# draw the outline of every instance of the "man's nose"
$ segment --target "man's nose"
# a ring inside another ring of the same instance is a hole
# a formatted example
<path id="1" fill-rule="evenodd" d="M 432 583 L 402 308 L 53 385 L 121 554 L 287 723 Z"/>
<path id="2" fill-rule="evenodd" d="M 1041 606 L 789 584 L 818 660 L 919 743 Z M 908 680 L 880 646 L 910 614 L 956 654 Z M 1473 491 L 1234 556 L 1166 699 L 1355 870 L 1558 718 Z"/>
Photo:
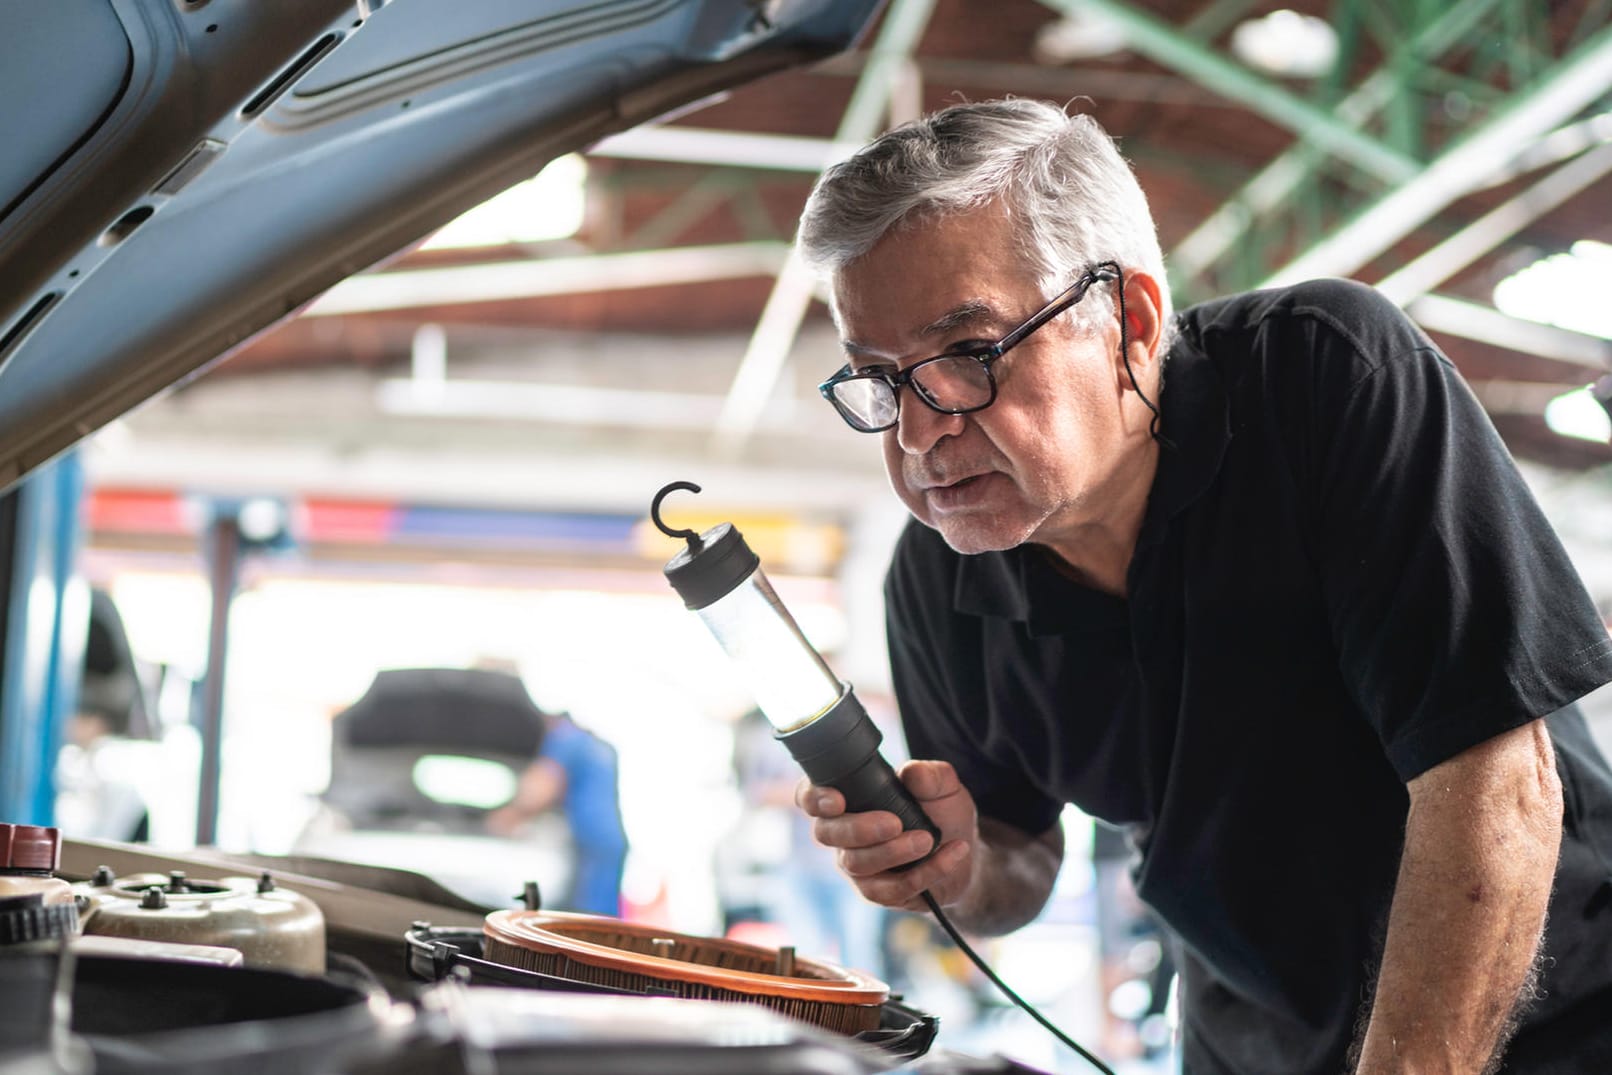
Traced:
<path id="1" fill-rule="evenodd" d="M 901 400 L 895 433 L 899 445 L 906 454 L 919 455 L 926 453 L 945 437 L 955 435 L 962 429 L 966 416 L 939 412 L 924 403 L 909 387 L 907 397 Z"/>

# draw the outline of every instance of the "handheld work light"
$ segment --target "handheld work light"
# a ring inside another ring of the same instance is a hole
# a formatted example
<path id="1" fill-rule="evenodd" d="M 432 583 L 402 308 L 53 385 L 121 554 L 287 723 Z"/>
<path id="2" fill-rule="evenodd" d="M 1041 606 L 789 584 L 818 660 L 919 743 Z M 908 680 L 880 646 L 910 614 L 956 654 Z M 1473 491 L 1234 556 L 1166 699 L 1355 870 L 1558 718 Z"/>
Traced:
<path id="1" fill-rule="evenodd" d="M 847 683 L 842 683 L 803 635 L 791 614 L 778 598 L 753 551 L 733 524 L 723 522 L 703 533 L 669 528 L 660 518 L 661 501 L 674 490 L 701 491 L 693 482 L 672 482 L 658 491 L 651 505 L 651 520 L 667 536 L 686 539 L 687 544 L 663 569 L 669 581 L 687 607 L 697 613 L 745 678 L 762 714 L 813 783 L 841 791 L 848 812 L 887 810 L 900 818 L 904 829 L 929 832 L 934 840 L 929 855 L 940 845 L 940 833 L 877 749 L 883 737 Z"/>

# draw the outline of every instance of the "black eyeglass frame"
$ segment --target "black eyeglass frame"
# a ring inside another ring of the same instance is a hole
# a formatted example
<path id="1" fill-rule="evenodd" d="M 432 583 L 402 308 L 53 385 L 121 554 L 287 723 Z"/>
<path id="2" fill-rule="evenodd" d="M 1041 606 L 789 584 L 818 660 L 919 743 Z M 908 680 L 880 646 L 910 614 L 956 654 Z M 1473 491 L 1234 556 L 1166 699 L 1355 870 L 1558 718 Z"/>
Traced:
<path id="1" fill-rule="evenodd" d="M 997 398 L 997 382 L 991 367 L 1013 348 L 1055 317 L 1079 303 L 1095 283 L 1119 279 L 1123 288 L 1123 271 L 1117 262 L 1111 260 L 1093 264 L 1068 288 L 995 343 L 931 356 L 893 373 L 881 368 L 853 369 L 848 363 L 817 387 L 820 393 L 853 430 L 866 433 L 880 433 L 895 427 L 900 419 L 901 386 L 911 385 L 916 396 L 931 409 L 944 415 L 960 415 L 978 412 L 991 406 Z M 980 404 L 957 408 L 944 407 L 931 398 L 913 376 L 924 367 L 941 360 L 954 360 L 961 357 L 972 358 L 984 369 L 990 396 Z M 895 418 L 887 424 L 869 428 L 854 418 L 851 411 L 836 397 L 835 389 L 846 381 L 876 379 L 889 386 L 896 403 Z"/>

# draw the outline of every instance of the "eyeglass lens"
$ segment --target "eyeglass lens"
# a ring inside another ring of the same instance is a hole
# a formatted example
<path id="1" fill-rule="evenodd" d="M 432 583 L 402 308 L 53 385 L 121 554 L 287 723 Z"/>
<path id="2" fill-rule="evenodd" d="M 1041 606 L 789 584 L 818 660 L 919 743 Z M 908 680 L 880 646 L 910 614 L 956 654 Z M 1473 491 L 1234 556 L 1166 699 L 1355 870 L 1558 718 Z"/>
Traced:
<path id="1" fill-rule="evenodd" d="M 993 396 L 989 371 L 979 359 L 969 355 L 940 356 L 912 367 L 909 376 L 912 385 L 934 409 L 949 413 L 964 413 L 987 405 Z M 884 379 L 877 377 L 859 377 L 840 382 L 833 387 L 834 397 L 854 424 L 862 428 L 876 430 L 894 424 L 898 413 L 897 391 Z"/>

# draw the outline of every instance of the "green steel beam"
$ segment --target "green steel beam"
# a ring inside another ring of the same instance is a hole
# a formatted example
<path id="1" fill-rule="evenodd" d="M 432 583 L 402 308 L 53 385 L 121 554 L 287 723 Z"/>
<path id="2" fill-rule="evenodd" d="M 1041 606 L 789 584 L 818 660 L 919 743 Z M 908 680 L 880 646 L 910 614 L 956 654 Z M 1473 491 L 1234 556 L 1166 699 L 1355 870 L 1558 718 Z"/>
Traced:
<path id="1" fill-rule="evenodd" d="M 1338 118 L 1334 114 L 1292 94 L 1282 86 L 1256 74 L 1175 30 L 1163 21 L 1120 0 L 1040 0 L 1044 5 L 1065 14 L 1081 11 L 1096 12 L 1124 28 L 1130 48 L 1184 74 L 1206 87 L 1293 131 L 1387 181 L 1400 182 L 1420 172 L 1421 162 L 1388 146 Z"/>
<path id="2" fill-rule="evenodd" d="M 711 170 L 684 189 L 674 200 L 642 224 L 619 245 L 624 249 L 653 249 L 671 245 L 674 240 L 733 195 L 736 188 L 723 173 Z M 757 236 L 747 234 L 746 239 Z"/>
<path id="3" fill-rule="evenodd" d="M 1186 293 L 1228 252 L 1244 246 L 1250 228 L 1262 216 L 1284 202 L 1314 176 L 1317 165 L 1325 158 L 1316 144 L 1306 139 L 1294 145 L 1266 166 L 1171 251 L 1168 259 L 1174 283 Z M 1396 58 L 1401 51 L 1430 62 L 1464 41 L 1501 0 L 1463 0 L 1453 4 L 1403 42 L 1402 48 L 1391 53 L 1385 62 L 1334 107 L 1334 113 L 1341 122 L 1362 127 L 1404 88 Z"/>
<path id="4" fill-rule="evenodd" d="M 1180 33 L 1191 39 L 1205 42 L 1211 41 L 1241 21 L 1254 6 L 1257 0 L 1212 0 L 1206 6 L 1181 26 Z"/>
<path id="5" fill-rule="evenodd" d="M 1352 274 L 1452 202 L 1474 190 L 1521 149 L 1604 97 L 1612 85 L 1612 28 L 1603 27 L 1556 64 L 1536 85 L 1511 95 L 1505 108 L 1445 150 L 1421 175 L 1388 193 L 1262 282 L 1265 287 L 1320 276 Z"/>

